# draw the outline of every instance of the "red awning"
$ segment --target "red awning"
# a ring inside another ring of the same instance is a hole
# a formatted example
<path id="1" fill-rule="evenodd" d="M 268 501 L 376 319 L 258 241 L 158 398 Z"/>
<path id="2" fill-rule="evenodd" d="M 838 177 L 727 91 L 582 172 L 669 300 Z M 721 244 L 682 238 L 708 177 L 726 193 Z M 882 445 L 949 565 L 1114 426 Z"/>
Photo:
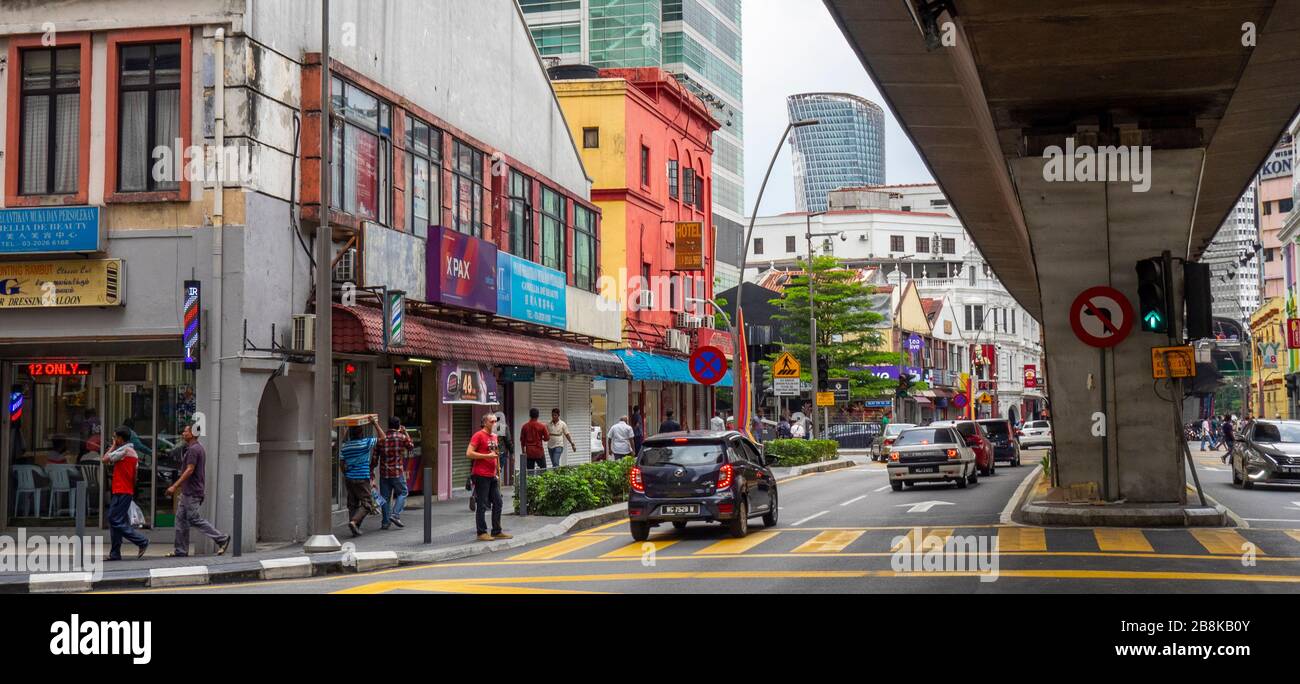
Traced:
<path id="1" fill-rule="evenodd" d="M 404 322 L 405 346 L 390 348 L 389 354 L 502 365 L 517 365 L 543 369 L 568 371 L 571 367 L 563 345 L 556 342 L 498 331 L 472 328 L 408 315 Z M 383 353 L 383 315 L 377 308 L 362 306 L 346 307 L 335 303 L 333 307 L 333 351 L 345 353 Z"/>

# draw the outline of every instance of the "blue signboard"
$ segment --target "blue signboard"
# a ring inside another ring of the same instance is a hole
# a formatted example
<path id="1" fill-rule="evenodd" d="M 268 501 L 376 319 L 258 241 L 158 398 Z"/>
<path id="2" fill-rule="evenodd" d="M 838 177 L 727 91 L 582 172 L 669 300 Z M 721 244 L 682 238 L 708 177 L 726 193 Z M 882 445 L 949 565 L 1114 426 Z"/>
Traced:
<path id="1" fill-rule="evenodd" d="M 0 210 L 0 255 L 100 252 L 100 209 L 96 207 L 38 207 Z"/>
<path id="2" fill-rule="evenodd" d="M 498 254 L 497 313 L 502 316 L 555 328 L 564 329 L 567 324 L 567 291 L 565 274 L 503 252 Z"/>
<path id="3" fill-rule="evenodd" d="M 864 368 L 851 366 L 849 370 L 867 370 L 877 377 L 884 379 L 898 380 L 900 376 L 900 367 L 893 365 L 885 366 L 873 366 Z M 924 376 L 925 372 L 922 368 L 912 367 L 904 367 L 904 370 L 912 377 L 913 381 L 920 381 Z"/>

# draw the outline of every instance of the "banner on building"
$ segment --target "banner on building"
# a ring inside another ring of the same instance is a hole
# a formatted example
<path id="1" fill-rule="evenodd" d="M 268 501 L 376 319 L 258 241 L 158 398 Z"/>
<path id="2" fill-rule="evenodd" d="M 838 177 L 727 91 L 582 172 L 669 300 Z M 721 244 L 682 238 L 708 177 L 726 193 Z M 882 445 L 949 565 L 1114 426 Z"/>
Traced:
<path id="1" fill-rule="evenodd" d="M 1261 367 L 1273 369 L 1278 367 L 1278 357 L 1280 348 L 1280 344 L 1273 342 L 1259 343 L 1259 351 L 1261 359 Z"/>
<path id="2" fill-rule="evenodd" d="M 471 363 L 445 362 L 439 365 L 442 391 L 442 404 L 495 406 L 500 404 L 498 386 L 495 377 L 485 365 Z"/>
<path id="3" fill-rule="evenodd" d="M 123 306 L 125 302 L 124 275 L 124 263 L 122 259 L 100 259 L 96 260 L 71 260 L 11 263 L 0 264 L 0 309 L 95 307 Z"/>
<path id="4" fill-rule="evenodd" d="M 498 250 L 494 244 L 445 227 L 430 228 L 427 244 L 427 301 L 491 313 L 497 313 Z"/>
<path id="5" fill-rule="evenodd" d="M 682 271 L 699 271 L 704 270 L 703 255 L 703 224 L 699 222 L 677 222 L 675 233 L 675 270 Z"/>
<path id="6" fill-rule="evenodd" d="M 0 210 L 0 255 L 64 253 L 86 253 L 100 251 L 102 240 L 100 213 L 99 207 L 32 207 Z"/>
<path id="7" fill-rule="evenodd" d="M 559 329 L 567 328 L 567 286 L 565 273 L 505 253 L 497 253 L 497 313 L 502 316 Z"/>
<path id="8" fill-rule="evenodd" d="M 1026 364 L 1023 369 L 1024 387 L 1027 389 L 1038 388 L 1038 375 L 1036 365 Z"/>
<path id="9" fill-rule="evenodd" d="M 1289 349 L 1300 349 L 1300 319 L 1293 318 L 1287 320 L 1287 336 Z"/>

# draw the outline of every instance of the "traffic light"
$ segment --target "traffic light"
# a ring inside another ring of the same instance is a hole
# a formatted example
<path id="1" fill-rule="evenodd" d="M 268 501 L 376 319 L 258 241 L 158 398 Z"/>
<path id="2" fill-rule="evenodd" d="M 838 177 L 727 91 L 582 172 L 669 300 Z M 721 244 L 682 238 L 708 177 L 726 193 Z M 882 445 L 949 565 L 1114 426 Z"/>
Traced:
<path id="1" fill-rule="evenodd" d="M 1167 333 L 1169 329 L 1169 320 L 1171 316 L 1163 258 L 1158 257 L 1138 261 L 1136 266 L 1139 282 L 1138 290 L 1140 303 L 1139 319 L 1143 332 Z"/>
<path id="2" fill-rule="evenodd" d="M 817 391 L 823 391 L 828 385 L 830 360 L 828 356 L 818 355 Z"/>
<path id="3" fill-rule="evenodd" d="M 1186 310 L 1187 339 L 1192 340 L 1213 338 L 1213 324 L 1211 270 L 1209 264 L 1184 262 L 1184 294 Z"/>

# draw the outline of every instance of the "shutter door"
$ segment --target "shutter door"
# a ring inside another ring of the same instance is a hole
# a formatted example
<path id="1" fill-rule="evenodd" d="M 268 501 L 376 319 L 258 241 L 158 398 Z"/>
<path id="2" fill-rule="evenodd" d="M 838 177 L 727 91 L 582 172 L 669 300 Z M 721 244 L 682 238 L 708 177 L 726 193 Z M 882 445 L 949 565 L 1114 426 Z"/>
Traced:
<path id="1" fill-rule="evenodd" d="M 567 424 L 577 447 L 576 451 L 567 450 L 562 464 L 569 465 L 591 462 L 591 413 L 592 381 L 590 377 L 582 376 L 570 376 L 565 383 L 565 404 L 563 408 L 563 418 Z"/>
<path id="2" fill-rule="evenodd" d="M 539 373 L 531 387 L 531 404 L 528 408 L 536 408 L 539 412 L 539 420 L 544 424 L 549 424 L 552 408 L 560 408 L 564 419 L 564 407 L 562 403 L 562 387 L 557 377 L 550 373 Z M 550 466 L 549 447 L 546 447 L 545 455 L 548 469 Z"/>
<path id="3" fill-rule="evenodd" d="M 473 407 L 466 405 L 452 405 L 452 431 L 451 452 L 452 470 L 451 484 L 453 492 L 463 487 L 471 472 L 472 462 L 466 455 L 470 440 L 476 429 L 473 423 Z"/>

